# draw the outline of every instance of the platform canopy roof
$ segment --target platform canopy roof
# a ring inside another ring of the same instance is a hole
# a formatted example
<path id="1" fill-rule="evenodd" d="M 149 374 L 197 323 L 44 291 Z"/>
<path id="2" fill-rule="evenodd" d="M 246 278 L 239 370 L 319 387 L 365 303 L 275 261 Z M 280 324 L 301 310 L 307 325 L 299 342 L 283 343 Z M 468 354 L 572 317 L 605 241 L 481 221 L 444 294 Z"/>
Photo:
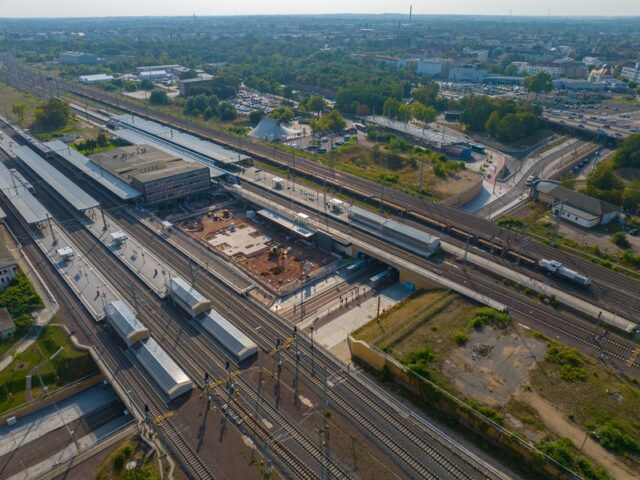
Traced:
<path id="1" fill-rule="evenodd" d="M 78 211 L 83 211 L 95 208 L 99 206 L 99 202 L 88 194 L 44 159 L 27 146 L 22 146 L 16 150 L 17 157 L 55 191 L 58 193 Z"/>

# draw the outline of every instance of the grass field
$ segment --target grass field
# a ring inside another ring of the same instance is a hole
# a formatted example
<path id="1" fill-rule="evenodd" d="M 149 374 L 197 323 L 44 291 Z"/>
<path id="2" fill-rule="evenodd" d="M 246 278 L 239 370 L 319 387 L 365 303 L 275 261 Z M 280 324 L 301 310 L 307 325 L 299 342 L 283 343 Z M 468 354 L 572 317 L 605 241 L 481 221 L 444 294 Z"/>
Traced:
<path id="1" fill-rule="evenodd" d="M 20 124 L 21 128 L 25 128 L 32 123 L 35 117 L 35 111 L 40 103 L 40 100 L 33 96 L 16 89 L 6 84 L 0 82 L 0 110 L 4 116 L 13 122 Z M 18 116 L 12 112 L 12 106 L 19 103 L 26 105 L 23 122 L 19 122 Z"/>
<path id="2" fill-rule="evenodd" d="M 32 375 L 32 388 L 31 392 L 33 399 L 41 397 L 44 393 L 39 376 L 50 392 L 93 372 L 97 372 L 97 368 L 88 353 L 76 350 L 72 348 L 63 330 L 56 326 L 47 326 L 38 340 L 23 353 L 15 355 L 12 363 L 6 368 L 0 372 L 0 413 L 18 407 L 26 402 L 26 375 Z M 50 358 L 59 351 L 55 357 Z"/>
<path id="3" fill-rule="evenodd" d="M 96 472 L 95 480 L 127 480 L 131 479 L 140 480 L 158 480 L 162 478 L 158 469 L 157 457 L 155 455 L 146 461 L 143 459 L 148 447 L 137 437 L 125 441 L 101 463 Z M 127 462 L 135 461 L 137 465 L 133 470 L 126 470 Z"/>

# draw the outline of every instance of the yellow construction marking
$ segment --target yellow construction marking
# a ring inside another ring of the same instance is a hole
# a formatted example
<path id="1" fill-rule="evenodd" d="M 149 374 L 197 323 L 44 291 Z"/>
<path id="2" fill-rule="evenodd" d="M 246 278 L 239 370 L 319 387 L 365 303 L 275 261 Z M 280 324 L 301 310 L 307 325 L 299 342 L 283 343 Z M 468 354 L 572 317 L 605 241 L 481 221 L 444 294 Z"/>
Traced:
<path id="1" fill-rule="evenodd" d="M 214 382 L 209 383 L 209 390 L 213 391 L 214 390 L 227 382 L 228 378 L 234 378 L 242 373 L 238 370 L 235 371 L 230 373 L 229 377 L 227 378 L 221 379 Z"/>
<path id="2" fill-rule="evenodd" d="M 176 414 L 175 412 L 169 411 L 171 412 L 167 412 L 157 417 L 153 420 L 154 425 L 158 425 L 160 423 L 164 420 L 171 417 L 175 416 Z"/>
<path id="3" fill-rule="evenodd" d="M 633 365 L 640 355 L 640 348 L 638 348 L 633 351 L 627 362 L 627 366 L 630 367 L 634 366 Z"/>
<path id="4" fill-rule="evenodd" d="M 286 338 L 284 342 L 282 343 L 281 348 L 285 349 L 289 349 L 294 342 L 294 340 L 293 336 L 289 336 L 291 337 Z M 274 357 L 278 349 L 274 349 L 269 352 L 269 357 Z"/>

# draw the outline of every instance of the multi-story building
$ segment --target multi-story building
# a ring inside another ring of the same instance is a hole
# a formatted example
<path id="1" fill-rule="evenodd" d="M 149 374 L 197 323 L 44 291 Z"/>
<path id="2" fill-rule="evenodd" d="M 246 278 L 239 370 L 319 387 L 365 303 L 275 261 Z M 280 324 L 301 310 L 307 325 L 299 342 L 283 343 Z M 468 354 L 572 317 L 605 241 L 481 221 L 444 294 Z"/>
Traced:
<path id="1" fill-rule="evenodd" d="M 71 64 L 96 65 L 99 61 L 96 55 L 79 52 L 68 51 L 59 54 L 58 61 L 65 64 Z"/>
<path id="2" fill-rule="evenodd" d="M 429 59 L 418 60 L 416 68 L 416 73 L 418 74 L 427 75 L 435 77 L 446 77 L 448 76 L 451 63 L 451 59 L 435 58 L 427 58 Z"/>
<path id="3" fill-rule="evenodd" d="M 179 85 L 180 95 L 184 97 L 188 96 L 192 88 L 200 86 L 206 86 L 214 77 L 209 74 L 203 73 L 194 78 L 179 80 Z"/>
<path id="4" fill-rule="evenodd" d="M 478 69 L 474 66 L 470 65 L 459 67 L 451 68 L 449 72 L 449 80 L 456 82 L 475 83 L 480 83 L 487 74 L 487 71 L 482 69 Z"/>
<path id="5" fill-rule="evenodd" d="M 620 76 L 627 79 L 631 81 L 640 82 L 640 61 L 633 66 L 623 66 L 620 73 Z"/>
<path id="6" fill-rule="evenodd" d="M 541 72 L 544 72 L 555 78 L 561 76 L 561 67 L 557 64 L 553 63 L 539 62 L 512 62 L 518 69 L 518 74 L 523 75 L 534 75 Z"/>
<path id="7" fill-rule="evenodd" d="M 209 168 L 201 164 L 191 163 L 148 145 L 140 145 L 119 148 L 91 155 L 91 160 L 129 184 L 141 193 L 146 205 L 166 205 L 181 199 L 201 194 L 208 191 L 211 185 Z"/>
<path id="8" fill-rule="evenodd" d="M 18 273 L 18 268 L 17 263 L 5 245 L 1 237 L 0 238 L 0 291 L 4 290 L 8 286 Z"/>

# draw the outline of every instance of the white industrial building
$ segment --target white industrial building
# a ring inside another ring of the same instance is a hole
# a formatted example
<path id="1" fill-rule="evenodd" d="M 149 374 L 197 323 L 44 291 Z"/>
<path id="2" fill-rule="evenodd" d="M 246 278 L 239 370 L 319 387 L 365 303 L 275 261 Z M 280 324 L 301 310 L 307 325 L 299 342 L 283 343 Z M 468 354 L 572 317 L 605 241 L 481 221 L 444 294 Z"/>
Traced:
<path id="1" fill-rule="evenodd" d="M 160 80 L 164 80 L 168 78 L 168 74 L 166 70 L 153 70 L 149 71 L 144 71 L 140 72 L 138 76 L 142 80 L 149 80 L 153 81 Z"/>
<path id="2" fill-rule="evenodd" d="M 532 191 L 532 196 L 539 201 L 548 204 L 551 208 L 551 212 L 558 217 L 586 228 L 591 228 L 595 226 L 607 224 L 616 218 L 621 214 L 620 208 L 610 203 L 575 191 L 551 181 L 539 181 L 535 185 Z"/>
<path id="3" fill-rule="evenodd" d="M 95 84 L 101 82 L 105 82 L 113 80 L 114 78 L 113 76 L 104 74 L 95 74 L 91 75 L 83 75 L 79 77 L 80 81 L 85 84 Z"/>
<path id="4" fill-rule="evenodd" d="M 456 82 L 473 83 L 480 83 L 487 74 L 487 71 L 482 69 L 478 69 L 474 66 L 468 65 L 470 66 L 465 66 L 453 68 L 449 69 L 449 80 Z"/>

